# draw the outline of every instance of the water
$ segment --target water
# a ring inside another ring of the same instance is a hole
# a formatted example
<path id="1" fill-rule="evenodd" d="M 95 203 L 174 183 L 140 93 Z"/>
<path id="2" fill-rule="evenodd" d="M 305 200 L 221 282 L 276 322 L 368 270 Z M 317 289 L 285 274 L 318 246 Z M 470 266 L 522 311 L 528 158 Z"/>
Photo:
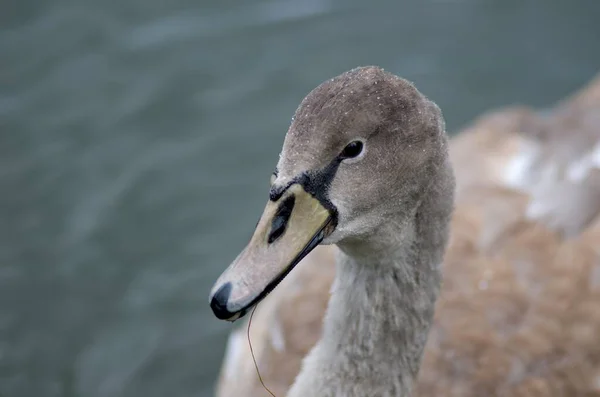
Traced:
<path id="1" fill-rule="evenodd" d="M 599 70 L 600 1 L 382 1 L 334 0 L 276 1 L 106 0 L 57 1 L 24 0 L 4 8 L 0 16 L 0 205 L 0 396 L 20 397 L 211 396 L 229 326 L 214 319 L 207 305 L 208 290 L 217 276 L 245 244 L 266 199 L 267 184 L 291 116 L 302 97 L 318 83 L 356 65 L 377 64 L 412 80 L 444 109 L 449 129 L 455 131 L 484 110 L 516 102 L 545 107 L 582 85 Z"/>

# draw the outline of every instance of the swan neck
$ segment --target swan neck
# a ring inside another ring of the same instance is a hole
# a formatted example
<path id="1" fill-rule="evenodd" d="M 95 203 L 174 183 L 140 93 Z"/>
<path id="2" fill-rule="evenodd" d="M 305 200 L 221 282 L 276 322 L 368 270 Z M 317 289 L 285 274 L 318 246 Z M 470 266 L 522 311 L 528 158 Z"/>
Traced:
<path id="1" fill-rule="evenodd" d="M 383 396 L 410 397 L 414 380 L 418 373 L 424 348 L 432 319 L 440 282 L 439 257 L 437 263 L 424 263 L 421 259 L 432 259 L 428 256 L 419 255 L 415 229 L 412 225 L 396 233 L 403 240 L 393 250 L 390 246 L 385 255 L 374 254 L 349 255 L 353 250 L 342 247 L 337 258 L 336 278 L 332 287 L 332 293 L 325 318 L 322 338 L 305 361 L 303 370 L 289 396 L 311 395 L 330 396 Z"/>

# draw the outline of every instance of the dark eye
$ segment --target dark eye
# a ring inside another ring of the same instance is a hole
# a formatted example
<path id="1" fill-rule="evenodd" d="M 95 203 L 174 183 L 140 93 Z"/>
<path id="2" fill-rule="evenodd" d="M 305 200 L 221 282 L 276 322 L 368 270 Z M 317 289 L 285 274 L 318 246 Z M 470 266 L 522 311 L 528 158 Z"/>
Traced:
<path id="1" fill-rule="evenodd" d="M 354 141 L 350 143 L 343 149 L 343 150 L 340 156 L 343 159 L 352 158 L 356 157 L 362 152 L 363 148 L 363 143 L 360 141 Z"/>

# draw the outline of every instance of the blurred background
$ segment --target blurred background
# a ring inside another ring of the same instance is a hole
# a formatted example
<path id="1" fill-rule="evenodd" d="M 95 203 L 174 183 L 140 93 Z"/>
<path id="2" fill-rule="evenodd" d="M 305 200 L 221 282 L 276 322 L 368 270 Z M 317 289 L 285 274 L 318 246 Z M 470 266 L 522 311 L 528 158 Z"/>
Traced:
<path id="1" fill-rule="evenodd" d="M 20 0 L 3 5 L 0 18 L 0 397 L 211 396 L 230 325 L 214 319 L 206 300 L 213 281 L 245 245 L 267 197 L 267 185 L 291 117 L 300 100 L 320 82 L 358 65 L 376 64 L 413 81 L 444 110 L 449 130 L 455 132 L 485 110 L 518 103 L 544 108 L 584 85 L 600 70 L 600 2 L 596 0 L 420 0 L 416 1 L 300 0 L 191 1 L 117 0 Z"/>

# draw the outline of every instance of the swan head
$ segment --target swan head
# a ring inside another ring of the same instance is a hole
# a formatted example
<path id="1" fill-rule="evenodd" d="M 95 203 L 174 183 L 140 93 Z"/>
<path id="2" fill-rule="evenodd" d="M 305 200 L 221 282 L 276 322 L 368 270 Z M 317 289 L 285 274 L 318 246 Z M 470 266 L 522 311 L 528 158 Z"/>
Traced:
<path id="1" fill-rule="evenodd" d="M 442 115 L 438 107 L 426 98 L 409 82 L 376 67 L 363 67 L 349 71 L 323 83 L 307 95 L 298 108 L 287 133 L 276 169 L 272 177 L 268 202 L 249 243 L 215 283 L 208 300 L 217 318 L 233 321 L 241 317 L 272 290 L 306 254 L 319 244 L 337 244 L 343 248 L 381 236 L 376 231 L 389 220 L 402 220 L 412 215 L 447 161 L 447 139 Z"/>

